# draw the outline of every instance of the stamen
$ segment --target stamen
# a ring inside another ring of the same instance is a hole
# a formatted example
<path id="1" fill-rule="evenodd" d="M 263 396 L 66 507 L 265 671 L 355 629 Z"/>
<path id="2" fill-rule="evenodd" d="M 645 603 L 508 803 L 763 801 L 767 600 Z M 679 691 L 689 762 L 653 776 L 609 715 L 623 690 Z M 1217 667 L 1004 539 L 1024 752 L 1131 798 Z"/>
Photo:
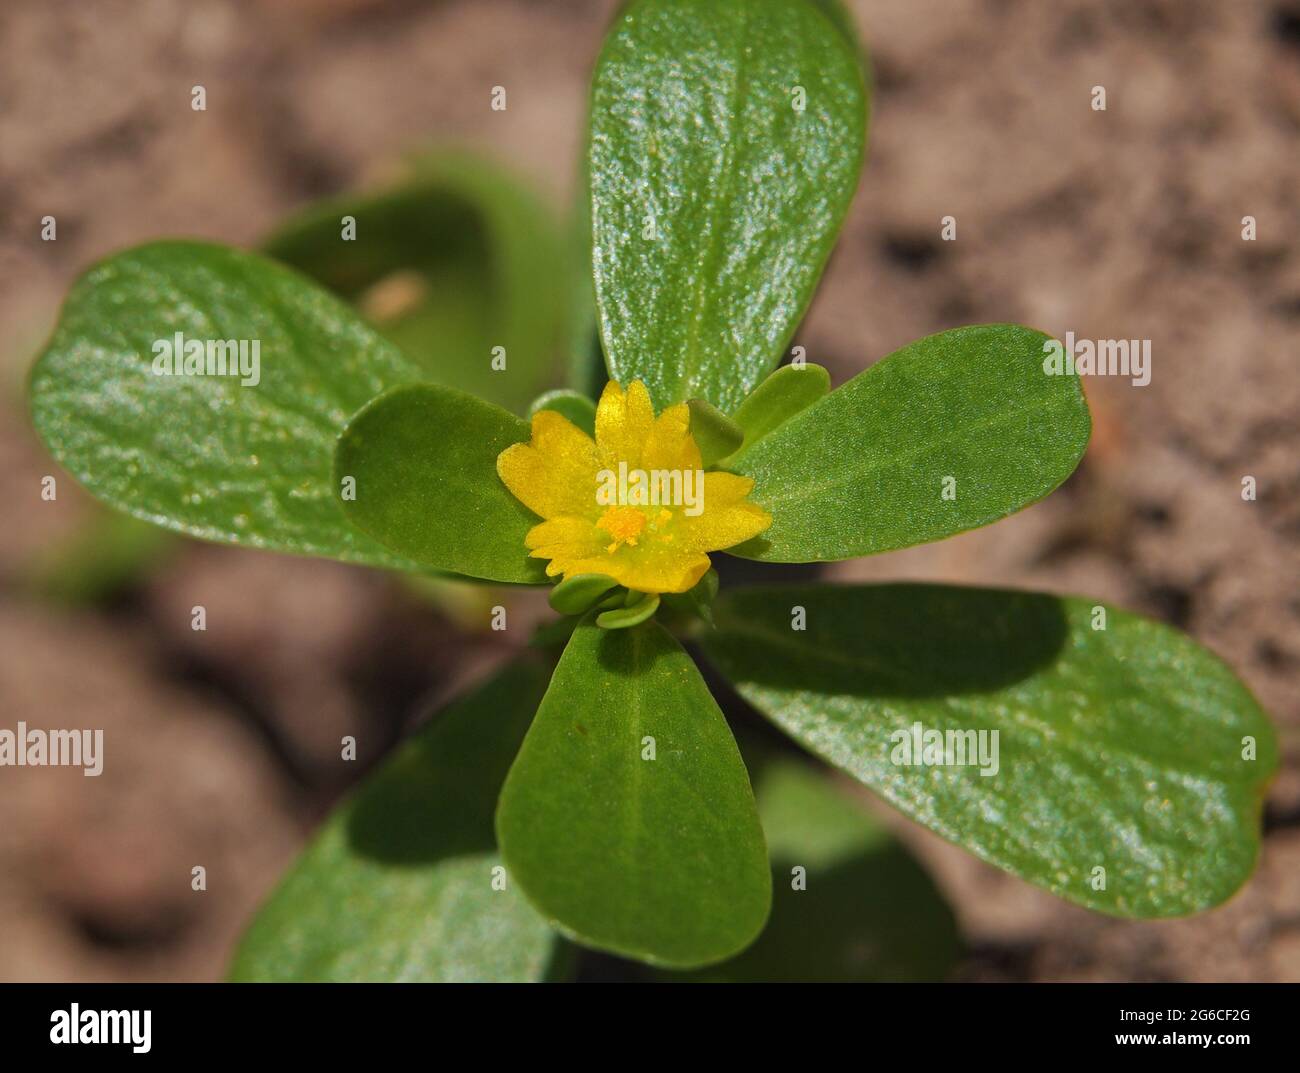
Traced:
<path id="1" fill-rule="evenodd" d="M 637 546 L 639 537 L 646 527 L 647 519 L 644 513 L 634 507 L 617 506 L 606 509 L 597 523 L 597 527 L 609 533 L 615 539 L 605 550 L 611 554 L 623 544 L 633 547 Z"/>

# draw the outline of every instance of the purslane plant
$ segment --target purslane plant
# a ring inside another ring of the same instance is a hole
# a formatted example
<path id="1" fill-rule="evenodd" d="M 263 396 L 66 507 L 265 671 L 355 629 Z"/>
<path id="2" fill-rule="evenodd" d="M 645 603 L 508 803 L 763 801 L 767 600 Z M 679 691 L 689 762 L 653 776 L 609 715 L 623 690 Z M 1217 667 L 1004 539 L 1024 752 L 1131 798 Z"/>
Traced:
<path id="1" fill-rule="evenodd" d="M 987 861 L 1088 908 L 1125 917 L 1174 917 L 1221 903 L 1253 870 L 1263 791 L 1277 764 L 1269 720 L 1229 668 L 1178 631 L 1091 600 L 935 585 L 807 585 L 719 590 L 711 553 L 781 564 L 841 560 L 931 541 L 996 521 L 1052 492 L 1076 468 L 1091 426 L 1079 379 L 1044 370 L 1046 334 L 1009 324 L 958 328 L 911 343 L 832 391 L 826 371 L 805 362 L 776 369 L 806 308 L 853 194 L 864 153 L 867 107 L 860 54 L 838 7 L 809 0 L 639 0 L 617 18 L 595 66 L 586 167 L 596 319 L 610 381 L 597 402 L 574 389 L 546 394 L 524 418 L 436 378 L 321 287 L 265 257 L 201 243 L 158 243 L 123 252 L 90 270 L 75 286 L 30 385 L 34 422 L 53 454 L 95 495 L 128 512 L 196 537 L 391 568 L 551 588 L 550 600 L 572 628 L 549 681 L 524 660 L 448 711 L 329 824 L 248 935 L 236 975 L 542 978 L 556 973 L 554 930 L 589 946 L 670 968 L 713 964 L 743 951 L 765 927 L 773 880 L 751 783 L 728 725 L 678 636 L 692 640 L 746 701 L 807 750 L 869 786 L 904 813 Z M 263 364 L 256 387 L 206 372 L 203 348 L 170 375 L 155 375 L 153 344 L 178 333 L 190 340 L 259 339 Z M 992 741 L 996 755 L 953 763 L 952 748 Z M 369 864 L 348 857 L 347 842 L 373 847 Z"/>

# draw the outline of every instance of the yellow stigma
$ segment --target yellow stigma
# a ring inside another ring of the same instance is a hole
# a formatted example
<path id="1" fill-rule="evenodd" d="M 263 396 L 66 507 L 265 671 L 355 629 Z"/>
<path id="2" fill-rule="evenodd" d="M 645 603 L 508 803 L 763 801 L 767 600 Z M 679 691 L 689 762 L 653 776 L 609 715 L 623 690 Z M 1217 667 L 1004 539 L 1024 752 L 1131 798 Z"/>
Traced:
<path id="1" fill-rule="evenodd" d="M 510 492 L 543 520 L 529 531 L 524 542 L 532 557 L 548 559 L 548 576 L 603 573 L 630 589 L 648 593 L 685 592 L 695 585 L 709 568 L 708 552 L 732 547 L 762 533 L 770 523 L 770 515 L 746 499 L 753 487 L 752 479 L 720 471 L 704 472 L 699 450 L 690 432 L 690 409 L 683 403 L 669 407 L 656 417 L 646 386 L 634 381 L 626 391 L 611 381 L 602 393 L 596 412 L 594 439 L 555 411 L 543 410 L 532 416 L 531 441 L 510 446 L 497 457 L 497 472 Z"/>

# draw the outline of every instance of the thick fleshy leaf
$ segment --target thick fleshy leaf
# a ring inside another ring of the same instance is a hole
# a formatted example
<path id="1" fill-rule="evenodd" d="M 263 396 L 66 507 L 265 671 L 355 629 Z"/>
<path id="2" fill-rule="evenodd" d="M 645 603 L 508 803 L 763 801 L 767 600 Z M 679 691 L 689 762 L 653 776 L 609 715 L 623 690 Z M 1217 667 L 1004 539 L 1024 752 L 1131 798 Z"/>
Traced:
<path id="1" fill-rule="evenodd" d="M 330 472 L 335 440 L 350 415 L 387 387 L 417 379 L 418 371 L 342 302 L 310 281 L 268 259 L 210 243 L 159 242 L 122 252 L 92 268 L 72 287 L 53 338 L 31 374 L 30 404 L 35 426 L 54 457 L 98 498 L 138 518 L 204 539 L 385 566 L 411 566 L 348 524 L 339 508 Z M 246 343 L 244 375 L 166 375 L 164 344 L 174 344 L 179 333 L 184 345 L 203 344 L 204 370 L 235 362 L 239 341 Z M 214 344 L 235 341 L 234 357 Z"/>
<path id="2" fill-rule="evenodd" d="M 771 857 L 774 895 L 771 919 L 757 941 L 736 959 L 688 974 L 664 974 L 667 978 L 714 982 L 860 982 L 931 980 L 944 978 L 955 964 L 960 944 L 954 915 L 927 874 L 896 839 L 857 802 L 806 762 L 784 757 L 755 758 L 755 750 L 746 745 L 745 752 Z"/>
<path id="3" fill-rule="evenodd" d="M 592 234 L 588 171 L 585 150 L 579 165 L 579 187 L 568 229 L 567 244 L 572 253 L 570 261 L 573 268 L 569 285 L 570 291 L 566 373 L 566 385 L 582 394 L 597 397 L 607 381 L 607 371 L 597 324 L 592 267 Z"/>
<path id="4" fill-rule="evenodd" d="M 988 861 L 1071 900 L 1106 913 L 1137 917 L 1174 917 L 1217 905 L 1239 888 L 1255 867 L 1263 791 L 1277 764 L 1271 723 L 1245 687 L 1216 657 L 1176 630 L 1086 599 L 925 585 L 737 589 L 714 604 L 718 630 L 700 639 L 712 659 L 750 702 L 811 751 L 865 782 L 903 812 Z M 940 733 L 946 752 L 936 752 L 929 732 Z"/>
<path id="5" fill-rule="evenodd" d="M 772 525 L 760 537 L 730 551 L 743 557 L 782 562 L 840 560 L 936 540 L 996 521 L 1046 496 L 1069 476 L 1081 458 L 1090 434 L 1090 417 L 1077 377 L 1044 373 L 1044 334 L 1012 324 L 960 328 L 928 337 L 897 351 L 790 419 L 748 448 L 732 469 L 755 480 L 752 500 L 772 514 Z"/>
<path id="6" fill-rule="evenodd" d="M 860 49 L 860 39 L 852 15 L 841 0 L 810 0 L 824 15 L 841 34 L 847 43 L 856 51 Z"/>
<path id="7" fill-rule="evenodd" d="M 534 981 L 554 976 L 561 941 L 505 876 L 495 849 L 493 815 L 498 791 L 546 684 L 543 671 L 522 662 L 503 671 L 440 713 L 335 811 L 254 920 L 239 946 L 231 975 L 240 981 Z"/>
<path id="8" fill-rule="evenodd" d="M 523 538 L 538 519 L 509 493 L 496 474 L 496 460 L 502 449 L 529 438 L 528 423 L 493 404 L 455 390 L 434 385 L 411 385 L 383 394 L 358 413 L 338 441 L 335 463 L 335 486 L 341 489 L 346 516 L 358 527 L 394 551 L 424 565 L 477 578 L 514 583 L 544 583 L 544 562 L 529 558 Z"/>
<path id="9" fill-rule="evenodd" d="M 568 312 L 564 246 L 547 210 L 523 183 L 493 163 L 464 153 L 441 151 L 418 155 L 400 185 L 374 194 L 351 194 L 316 204 L 278 229 L 265 243 L 266 252 L 312 276 L 354 304 L 421 369 L 423 379 L 464 390 L 521 413 L 532 398 L 558 380 Z M 344 236 L 345 218 L 351 218 L 349 237 Z"/>
<path id="10" fill-rule="evenodd" d="M 729 413 L 775 364 L 808 304 L 854 191 L 865 144 L 866 96 L 855 53 L 840 31 L 807 0 L 640 0 L 617 19 L 598 60 L 593 87 L 589 154 L 594 269 L 599 327 L 611 376 L 624 384 L 639 378 L 647 384 L 657 407 L 699 396 Z"/>
<path id="11" fill-rule="evenodd" d="M 504 787 L 497 816 L 498 839 L 511 876 L 553 925 L 584 944 L 656 964 L 690 968 L 729 957 L 744 948 L 761 931 L 770 906 L 771 884 L 762 832 L 746 771 L 727 724 L 690 658 L 663 629 L 652 622 L 628 629 L 603 630 L 587 622 L 575 630 Z"/>

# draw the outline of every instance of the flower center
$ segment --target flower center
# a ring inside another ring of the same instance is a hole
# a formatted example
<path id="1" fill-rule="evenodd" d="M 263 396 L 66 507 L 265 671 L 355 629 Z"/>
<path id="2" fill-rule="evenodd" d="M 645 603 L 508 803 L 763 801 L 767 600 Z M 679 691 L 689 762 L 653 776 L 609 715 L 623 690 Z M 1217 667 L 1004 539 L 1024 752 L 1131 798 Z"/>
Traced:
<path id="1" fill-rule="evenodd" d="M 614 506 L 605 510 L 601 517 L 597 522 L 597 527 L 610 534 L 615 540 L 606 548 L 607 552 L 612 553 L 623 544 L 635 547 L 647 524 L 646 515 L 636 507 L 624 506 Z"/>

